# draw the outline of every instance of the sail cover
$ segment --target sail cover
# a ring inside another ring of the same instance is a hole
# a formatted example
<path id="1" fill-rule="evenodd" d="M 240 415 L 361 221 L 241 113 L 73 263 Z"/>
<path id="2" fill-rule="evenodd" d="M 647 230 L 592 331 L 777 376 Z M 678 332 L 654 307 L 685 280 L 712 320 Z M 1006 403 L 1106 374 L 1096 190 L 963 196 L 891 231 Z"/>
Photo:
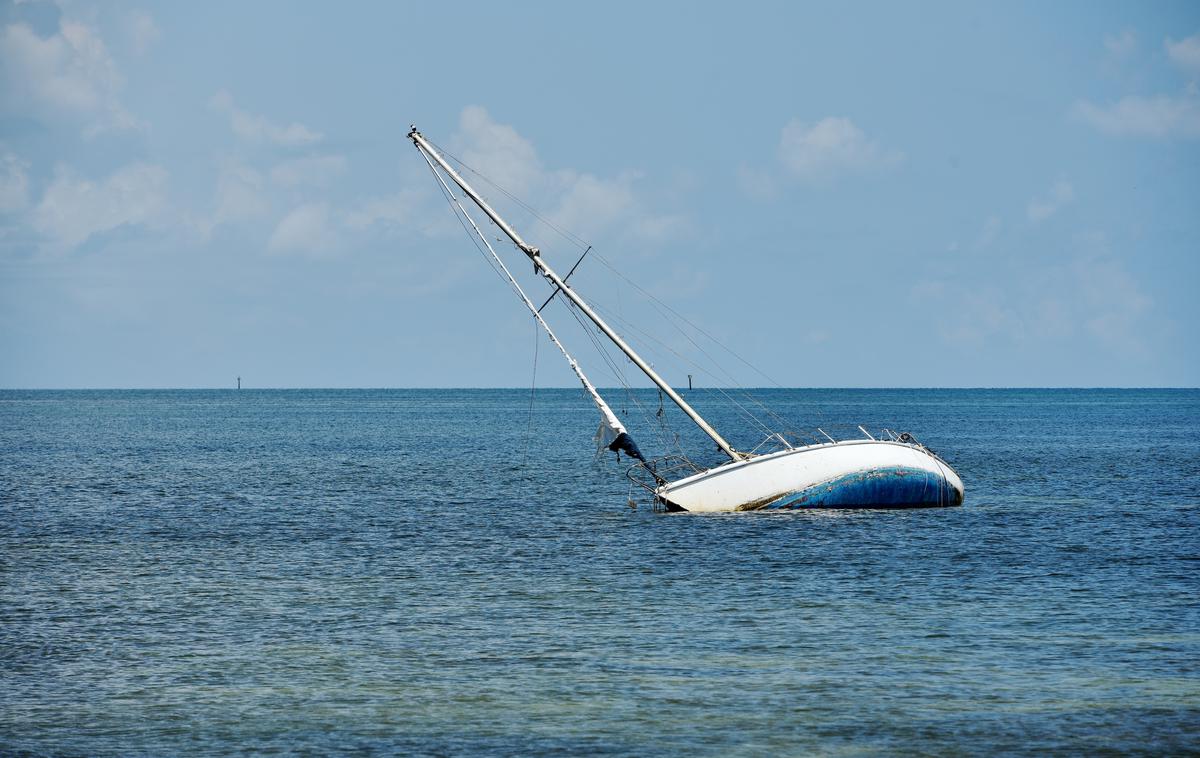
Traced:
<path id="1" fill-rule="evenodd" d="M 585 388 L 592 394 L 602 418 L 594 438 L 597 446 L 597 453 L 607 449 L 619 453 L 624 452 L 630 457 L 643 462 L 647 461 L 638 447 L 611 409 L 599 396 L 591 386 L 589 381 L 581 375 Z"/>

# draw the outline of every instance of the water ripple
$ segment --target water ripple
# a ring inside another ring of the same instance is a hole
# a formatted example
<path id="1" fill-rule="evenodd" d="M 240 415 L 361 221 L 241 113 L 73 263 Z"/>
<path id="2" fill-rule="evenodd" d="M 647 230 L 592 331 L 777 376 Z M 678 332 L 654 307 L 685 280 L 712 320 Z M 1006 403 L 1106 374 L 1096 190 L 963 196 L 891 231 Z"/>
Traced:
<path id="1" fill-rule="evenodd" d="M 115 755 L 286 753 L 709 755 L 1094 752 L 1186 753 L 1200 745 L 1200 438 L 1200 393 L 1193 391 L 805 391 L 763 392 L 782 413 L 801 416 L 818 403 L 827 416 L 912 429 L 952 461 L 968 486 L 964 508 L 932 511 L 671 515 L 628 509 L 620 470 L 587 449 L 591 412 L 577 391 L 540 391 L 529 459 L 509 429 L 525 429 L 528 395 L 515 391 L 0 392 L 0 753 Z M 704 407 L 723 429 L 737 420 Z"/>

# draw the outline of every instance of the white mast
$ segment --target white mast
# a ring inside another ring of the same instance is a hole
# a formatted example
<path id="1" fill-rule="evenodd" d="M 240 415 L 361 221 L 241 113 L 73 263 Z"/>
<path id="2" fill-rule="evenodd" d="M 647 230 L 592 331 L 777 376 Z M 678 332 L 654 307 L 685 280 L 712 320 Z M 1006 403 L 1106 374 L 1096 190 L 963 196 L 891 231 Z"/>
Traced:
<path id="1" fill-rule="evenodd" d="M 423 154 L 433 159 L 446 173 L 475 203 L 532 261 L 536 271 L 540 273 L 558 288 L 655 384 L 734 461 L 745 460 L 747 455 L 736 450 L 681 397 L 560 277 L 541 259 L 539 250 L 526 243 L 446 161 L 413 126 L 408 136 Z"/>
<path id="2" fill-rule="evenodd" d="M 455 206 L 460 210 L 499 268 L 555 346 L 559 349 L 591 398 L 602 416 L 602 423 L 596 435 L 596 441 L 599 447 L 606 448 L 622 434 L 627 434 L 627 430 L 584 373 L 582 369 L 558 339 L 549 325 L 541 316 L 537 308 L 526 294 L 475 222 L 450 189 L 441 175 L 436 172 L 428 155 L 422 153 L 434 174 Z"/>

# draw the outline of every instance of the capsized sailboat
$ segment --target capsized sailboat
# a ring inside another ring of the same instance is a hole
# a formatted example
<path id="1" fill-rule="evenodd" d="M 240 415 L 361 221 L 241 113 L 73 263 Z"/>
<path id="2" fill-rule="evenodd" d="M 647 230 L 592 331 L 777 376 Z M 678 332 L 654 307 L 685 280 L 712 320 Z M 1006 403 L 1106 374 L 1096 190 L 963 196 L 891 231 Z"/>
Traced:
<path id="1" fill-rule="evenodd" d="M 595 439 L 599 447 L 623 453 L 638 461 L 629 471 L 630 479 L 650 491 L 657 502 L 672 511 L 709 512 L 807 508 L 899 508 L 957 506 L 963 502 L 964 484 L 948 463 L 906 433 L 878 440 L 864 430 L 865 438 L 826 442 L 794 447 L 782 435 L 773 435 L 783 448 L 765 453 L 738 451 L 689 404 L 543 259 L 539 249 L 528 244 L 448 162 L 443 155 L 413 126 L 408 135 L 457 211 L 461 213 L 511 286 L 570 365 L 602 417 Z M 620 350 L 730 459 L 727 463 L 705 468 L 677 455 L 647 461 L 622 424 L 509 271 L 450 186 L 451 182 L 510 239 L 532 262 L 536 273 L 544 278 Z"/>

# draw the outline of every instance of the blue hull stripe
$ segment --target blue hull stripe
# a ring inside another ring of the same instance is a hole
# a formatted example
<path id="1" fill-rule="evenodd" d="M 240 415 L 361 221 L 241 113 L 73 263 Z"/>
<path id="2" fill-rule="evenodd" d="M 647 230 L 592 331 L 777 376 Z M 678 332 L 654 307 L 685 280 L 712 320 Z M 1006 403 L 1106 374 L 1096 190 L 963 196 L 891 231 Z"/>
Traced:
<path id="1" fill-rule="evenodd" d="M 877 508 L 951 506 L 961 504 L 961 494 L 940 475 L 920 469 L 901 467 L 890 467 L 846 475 L 785 495 L 765 506 L 770 509 L 803 508 L 834 508 L 838 507 Z"/>

